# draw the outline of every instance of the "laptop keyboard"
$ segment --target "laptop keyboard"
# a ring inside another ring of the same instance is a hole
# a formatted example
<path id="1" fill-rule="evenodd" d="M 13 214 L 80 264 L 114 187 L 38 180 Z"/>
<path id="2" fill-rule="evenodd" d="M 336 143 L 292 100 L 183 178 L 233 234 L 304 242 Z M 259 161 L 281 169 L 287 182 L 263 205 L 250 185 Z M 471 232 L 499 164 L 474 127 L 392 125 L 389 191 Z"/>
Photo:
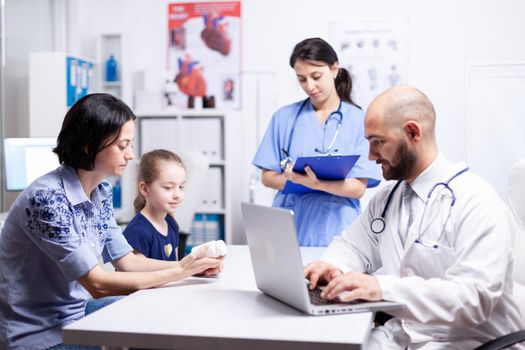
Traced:
<path id="1" fill-rule="evenodd" d="M 322 289 L 317 287 L 313 289 L 311 289 L 307 287 L 309 294 L 311 303 L 314 305 L 324 305 L 335 304 L 339 304 L 342 302 L 335 300 L 328 300 L 321 297 Z"/>

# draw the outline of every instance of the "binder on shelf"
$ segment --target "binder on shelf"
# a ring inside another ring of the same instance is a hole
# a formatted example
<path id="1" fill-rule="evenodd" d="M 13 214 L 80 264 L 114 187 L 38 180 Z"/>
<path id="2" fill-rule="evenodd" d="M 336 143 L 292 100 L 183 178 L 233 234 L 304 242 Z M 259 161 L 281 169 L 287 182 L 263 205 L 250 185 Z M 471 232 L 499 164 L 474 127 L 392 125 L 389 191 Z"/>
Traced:
<path id="1" fill-rule="evenodd" d="M 187 247 L 191 248 L 192 247 L 204 242 L 204 221 L 203 214 L 196 214 L 193 221 L 192 225 L 190 229 L 190 234 L 188 238 L 187 239 Z"/>
<path id="2" fill-rule="evenodd" d="M 199 208 L 203 211 L 211 211 L 218 210 L 222 209 L 224 204 L 223 195 L 223 169 L 219 166 L 211 166 L 208 171 L 208 180 L 203 191 L 201 192 L 201 196 Z"/>
<path id="3" fill-rule="evenodd" d="M 298 157 L 294 165 L 293 171 L 305 174 L 305 167 L 309 166 L 316 175 L 318 179 L 325 180 L 342 180 L 346 178 L 359 157 L 359 155 L 330 155 L 326 156 Z M 301 194 L 315 192 L 320 192 L 302 185 L 287 181 L 282 191 L 283 194 Z"/>
<path id="4" fill-rule="evenodd" d="M 217 240 L 221 239 L 224 240 L 224 235 L 223 222 L 222 215 L 218 214 L 195 214 L 191 229 L 190 230 L 190 234 L 187 240 L 185 252 L 190 252 L 192 247 L 205 243 L 212 240 Z"/>
<path id="5" fill-rule="evenodd" d="M 211 240 L 225 240 L 223 226 L 224 223 L 221 214 L 207 214 L 207 221 L 209 230 L 207 233 L 209 238 L 208 241 Z"/>
<path id="6" fill-rule="evenodd" d="M 177 150 L 181 148 L 181 144 L 179 143 L 178 130 L 179 126 L 175 118 L 142 118 L 139 120 L 141 133 L 140 138 L 140 150 L 141 154 L 152 150 L 161 148 L 177 152 Z"/>
<path id="7" fill-rule="evenodd" d="M 222 187 L 223 179 L 222 168 L 216 167 L 211 167 L 209 171 L 210 179 L 210 183 L 211 187 L 209 193 L 209 201 L 208 205 L 210 209 L 221 209 L 223 206 L 223 196 L 222 191 L 223 185 Z"/>
<path id="8" fill-rule="evenodd" d="M 224 159 L 224 156 L 222 151 L 222 147 L 223 141 L 221 137 L 222 133 L 222 120 L 218 118 L 212 118 L 208 120 L 210 129 L 208 129 L 210 132 L 208 140 L 208 151 L 210 160 L 215 161 L 220 161 Z"/>
<path id="9" fill-rule="evenodd" d="M 223 160 L 222 144 L 223 142 L 221 135 L 222 135 L 222 119 L 219 117 L 201 117 L 197 118 L 186 118 L 185 121 L 189 141 L 190 140 L 192 149 L 197 150 L 206 156 L 212 162 Z"/>
<path id="10" fill-rule="evenodd" d="M 220 239 L 219 236 L 219 224 L 218 215 L 214 214 L 210 214 L 206 215 L 207 218 L 205 224 L 205 238 L 204 242 L 208 242 L 208 241 Z"/>

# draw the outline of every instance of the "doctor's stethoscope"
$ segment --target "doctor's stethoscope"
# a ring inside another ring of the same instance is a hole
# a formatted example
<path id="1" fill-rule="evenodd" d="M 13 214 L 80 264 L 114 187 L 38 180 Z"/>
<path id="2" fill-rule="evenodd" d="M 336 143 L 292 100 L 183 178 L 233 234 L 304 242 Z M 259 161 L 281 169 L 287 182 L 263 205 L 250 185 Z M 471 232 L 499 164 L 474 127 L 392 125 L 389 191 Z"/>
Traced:
<path id="1" fill-rule="evenodd" d="M 428 193 L 418 230 L 418 238 L 414 241 L 417 243 L 428 248 L 438 248 L 438 243 L 443 234 L 447 222 L 449 218 L 456 199 L 455 193 L 449 185 L 452 180 L 470 169 L 467 167 L 461 170 L 444 182 L 439 182 L 434 185 Z M 432 194 L 438 187 L 442 187 L 446 191 L 448 191 L 451 199 L 449 211 L 439 236 L 435 242 L 425 242 L 422 237 L 430 225 L 422 232 L 421 228 Z M 403 180 L 399 180 L 392 189 L 388 196 L 384 207 L 380 217 L 374 218 L 370 224 L 371 231 L 376 234 L 380 234 L 384 231 L 386 224 L 385 220 L 387 211 L 391 202 L 393 196 L 402 181 Z"/>
<path id="2" fill-rule="evenodd" d="M 336 140 L 341 127 L 342 121 L 343 116 L 341 111 L 342 101 L 341 99 L 337 110 L 331 113 L 328 117 L 324 122 L 325 126 L 323 133 L 323 148 L 321 149 L 315 148 L 315 152 L 325 155 L 328 155 L 331 150 L 334 146 Z M 290 151 L 291 143 L 293 136 L 298 117 L 299 117 L 302 111 L 308 102 L 310 98 L 306 98 L 302 103 L 294 119 L 288 140 L 288 144 L 286 149 L 282 148 L 284 156 L 280 162 L 280 168 L 284 171 L 289 164 L 294 163 L 290 155 Z M 328 148 L 325 148 L 325 140 L 326 126 L 332 115 L 338 115 L 338 122 L 336 130 Z M 336 148 L 334 151 L 335 152 L 339 151 Z"/>

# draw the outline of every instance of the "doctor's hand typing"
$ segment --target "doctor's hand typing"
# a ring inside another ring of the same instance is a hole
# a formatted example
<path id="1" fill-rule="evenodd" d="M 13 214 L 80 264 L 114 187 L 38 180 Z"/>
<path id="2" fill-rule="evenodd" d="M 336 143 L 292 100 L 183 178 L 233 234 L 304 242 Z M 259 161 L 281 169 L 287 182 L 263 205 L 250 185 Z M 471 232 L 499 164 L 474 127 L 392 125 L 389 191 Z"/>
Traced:
<path id="1" fill-rule="evenodd" d="M 331 280 L 329 284 L 324 289 L 321 295 L 322 297 L 330 300 L 337 298 L 343 302 L 347 302 L 357 300 L 377 301 L 382 300 L 382 293 L 377 278 L 371 275 L 361 273 L 347 272 L 347 273 L 339 275 Z"/>
<path id="2" fill-rule="evenodd" d="M 304 272 L 305 276 L 310 282 L 310 289 L 313 289 L 318 286 L 319 283 L 326 284 L 330 282 L 338 276 L 342 275 L 342 272 L 335 266 L 325 262 L 320 261 L 316 261 L 309 264 L 304 268 Z"/>
<path id="3" fill-rule="evenodd" d="M 377 301 L 382 299 L 382 293 L 376 277 L 366 274 L 350 272 L 344 274 L 335 266 L 323 261 L 317 261 L 307 265 L 304 269 L 305 276 L 310 282 L 310 288 L 312 289 L 318 286 L 319 282 L 328 283 L 321 295 L 322 297 L 330 300 L 336 298 L 343 302 L 347 302 L 359 299 L 373 301 Z"/>

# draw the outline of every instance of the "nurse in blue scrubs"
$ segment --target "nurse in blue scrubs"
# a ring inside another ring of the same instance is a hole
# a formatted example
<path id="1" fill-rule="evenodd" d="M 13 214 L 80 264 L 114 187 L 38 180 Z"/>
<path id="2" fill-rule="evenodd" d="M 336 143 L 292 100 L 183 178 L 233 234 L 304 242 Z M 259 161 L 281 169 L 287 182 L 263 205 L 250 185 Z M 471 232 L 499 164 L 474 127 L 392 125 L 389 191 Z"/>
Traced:
<path id="1" fill-rule="evenodd" d="M 278 190 L 272 206 L 292 209 L 295 214 L 299 242 L 301 246 L 327 246 L 335 235 L 339 235 L 361 212 L 359 199 L 363 196 L 367 187 L 377 186 L 381 178 L 379 166 L 368 160 L 368 142 L 364 137 L 364 112 L 351 100 L 352 80 L 347 70 L 339 66 L 337 55 L 331 46 L 321 38 L 310 38 L 302 41 L 296 45 L 290 58 L 290 65 L 295 70 L 298 81 L 308 98 L 283 107 L 276 111 L 254 158 L 253 164 L 262 169 L 262 184 Z M 291 171 L 297 157 L 306 156 L 333 155 L 361 155 L 346 179 L 338 181 L 321 181 L 307 166 L 305 175 Z M 285 194 L 281 192 L 287 180 L 297 183 L 318 191 L 304 194 Z"/>

